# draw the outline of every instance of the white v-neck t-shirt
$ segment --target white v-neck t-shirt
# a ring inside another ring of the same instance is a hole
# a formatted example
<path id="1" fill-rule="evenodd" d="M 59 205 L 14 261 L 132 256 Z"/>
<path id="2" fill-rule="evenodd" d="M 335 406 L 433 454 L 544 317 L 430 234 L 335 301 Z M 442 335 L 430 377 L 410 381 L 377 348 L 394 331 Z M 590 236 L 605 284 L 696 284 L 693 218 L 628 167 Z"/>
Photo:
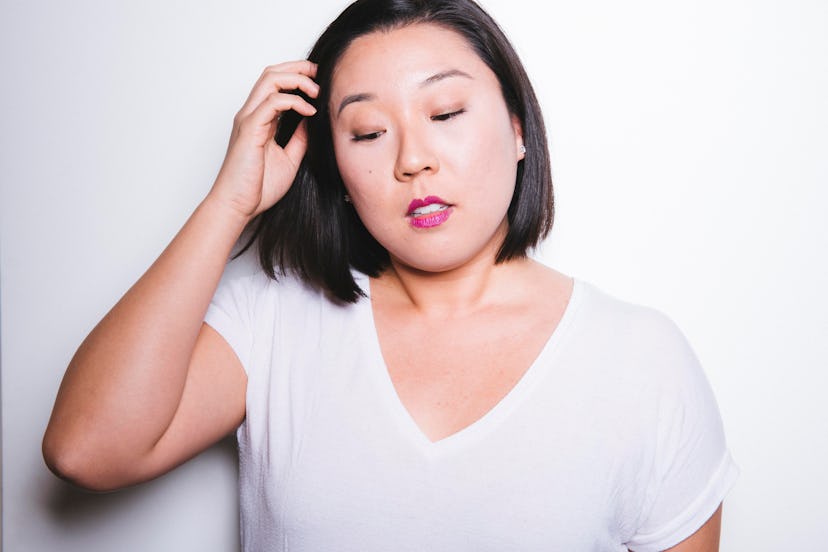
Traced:
<path id="1" fill-rule="evenodd" d="M 423 434 L 398 398 L 380 352 L 369 298 L 347 305 L 337 304 L 288 275 L 275 282 L 259 274 L 224 279 L 205 318 L 232 347 L 247 372 L 246 418 L 239 429 L 241 539 L 245 551 L 476 551 L 659 551 L 686 539 L 712 515 L 735 480 L 738 471 L 728 451 L 715 399 L 692 350 L 673 322 L 654 310 L 618 301 L 579 279 L 560 323 L 533 364 L 510 392 L 480 420 L 448 437 L 433 443 Z M 368 294 L 368 278 L 355 272 L 359 286 Z"/>

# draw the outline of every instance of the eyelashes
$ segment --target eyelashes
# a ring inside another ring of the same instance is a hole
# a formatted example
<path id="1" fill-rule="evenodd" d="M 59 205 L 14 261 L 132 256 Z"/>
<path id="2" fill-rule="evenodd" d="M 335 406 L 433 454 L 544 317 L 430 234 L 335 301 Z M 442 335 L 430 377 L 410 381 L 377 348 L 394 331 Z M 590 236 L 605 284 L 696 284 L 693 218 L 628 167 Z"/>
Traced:
<path id="1" fill-rule="evenodd" d="M 459 110 L 451 112 L 441 114 L 437 115 L 431 117 L 431 120 L 436 121 L 447 121 L 456 117 L 464 113 L 466 109 L 459 109 Z"/>
<path id="2" fill-rule="evenodd" d="M 374 140 L 382 135 L 386 131 L 379 131 L 360 135 L 355 135 L 352 137 L 352 141 L 357 142 L 369 141 Z"/>
<path id="3" fill-rule="evenodd" d="M 458 110 L 439 114 L 430 117 L 431 120 L 437 122 L 445 122 L 455 118 L 461 114 L 465 113 L 465 109 L 460 109 Z M 370 132 L 372 133 L 359 134 L 352 136 L 352 141 L 359 142 L 371 141 L 376 139 L 386 133 L 383 129 L 382 131 Z"/>

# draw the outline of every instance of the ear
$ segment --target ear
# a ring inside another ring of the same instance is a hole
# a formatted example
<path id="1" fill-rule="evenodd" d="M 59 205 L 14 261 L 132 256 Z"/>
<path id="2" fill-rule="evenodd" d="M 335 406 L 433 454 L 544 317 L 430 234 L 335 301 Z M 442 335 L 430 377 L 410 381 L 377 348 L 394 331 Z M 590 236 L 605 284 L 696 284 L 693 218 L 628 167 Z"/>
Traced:
<path id="1" fill-rule="evenodd" d="M 515 138 L 515 145 L 517 156 L 517 158 L 519 161 L 524 159 L 526 150 L 524 146 L 522 125 L 519 119 L 516 115 L 511 115 L 511 121 Z"/>

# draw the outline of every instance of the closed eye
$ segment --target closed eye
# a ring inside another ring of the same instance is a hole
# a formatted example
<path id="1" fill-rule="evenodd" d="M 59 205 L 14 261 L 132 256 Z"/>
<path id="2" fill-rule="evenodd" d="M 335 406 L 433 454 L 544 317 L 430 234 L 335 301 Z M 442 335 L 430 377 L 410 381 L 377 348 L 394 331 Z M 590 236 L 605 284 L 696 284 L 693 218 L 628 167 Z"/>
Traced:
<path id="1" fill-rule="evenodd" d="M 376 131 L 378 132 L 366 133 L 368 134 L 355 135 L 352 137 L 352 141 L 357 142 L 374 140 L 380 137 L 385 131 Z"/>
<path id="2" fill-rule="evenodd" d="M 432 116 L 430 120 L 437 121 L 447 121 L 456 117 L 461 114 L 465 112 L 465 109 L 462 109 L 455 111 L 441 114 Z"/>

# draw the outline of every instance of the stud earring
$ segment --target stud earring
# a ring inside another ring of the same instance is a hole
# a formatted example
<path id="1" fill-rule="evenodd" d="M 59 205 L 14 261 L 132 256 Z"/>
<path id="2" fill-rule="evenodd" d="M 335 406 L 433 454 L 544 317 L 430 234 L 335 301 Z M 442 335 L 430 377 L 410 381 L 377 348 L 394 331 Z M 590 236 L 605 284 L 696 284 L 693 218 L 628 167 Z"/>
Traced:
<path id="1" fill-rule="evenodd" d="M 527 150 L 527 149 L 525 145 L 521 145 L 519 148 L 519 153 L 521 154 L 525 154 Z"/>
<path id="2" fill-rule="evenodd" d="M 347 203 L 352 203 L 350 196 L 346 193 L 345 195 L 344 193 L 343 200 Z"/>

